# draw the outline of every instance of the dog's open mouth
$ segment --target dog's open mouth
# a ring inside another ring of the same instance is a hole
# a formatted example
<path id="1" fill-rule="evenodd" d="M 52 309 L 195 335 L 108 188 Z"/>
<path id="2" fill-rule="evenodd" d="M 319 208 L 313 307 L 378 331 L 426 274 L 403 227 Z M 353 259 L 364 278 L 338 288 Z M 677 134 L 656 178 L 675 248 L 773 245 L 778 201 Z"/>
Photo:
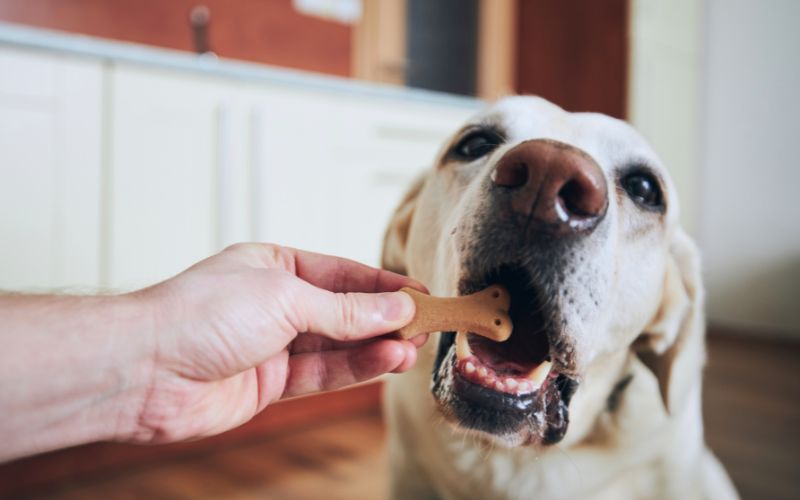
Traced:
<path id="1" fill-rule="evenodd" d="M 468 294 L 495 283 L 504 285 L 511 294 L 510 314 L 514 327 L 511 337 L 506 342 L 496 342 L 469 332 L 444 332 L 441 336 L 437 360 L 433 375 L 433 393 L 445 414 L 461 426 L 499 436 L 516 445 L 534 443 L 552 444 L 563 438 L 568 422 L 568 403 L 578 383 L 561 372 L 559 360 L 563 359 L 563 353 L 556 352 L 552 344 L 561 345 L 558 341 L 550 342 L 559 335 L 555 328 L 553 305 L 541 297 L 541 291 L 533 286 L 530 274 L 521 266 L 505 265 L 476 279 L 463 279 L 458 289 L 461 294 Z"/>

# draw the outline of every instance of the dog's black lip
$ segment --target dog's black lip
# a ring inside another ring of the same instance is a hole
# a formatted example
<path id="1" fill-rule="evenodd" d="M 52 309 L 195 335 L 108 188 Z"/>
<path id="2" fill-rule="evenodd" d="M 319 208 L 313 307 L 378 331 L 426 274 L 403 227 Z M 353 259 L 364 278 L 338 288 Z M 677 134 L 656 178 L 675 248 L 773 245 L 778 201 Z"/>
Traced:
<path id="1" fill-rule="evenodd" d="M 453 419 L 464 427 L 496 435 L 515 434 L 521 431 L 526 431 L 526 438 L 521 444 L 535 444 L 552 445 L 562 440 L 566 433 L 569 422 L 569 402 L 578 385 L 578 381 L 563 374 L 558 374 L 539 390 L 527 395 L 516 396 L 499 392 L 472 382 L 461 375 L 456 368 L 455 347 L 451 344 L 445 351 L 443 365 L 433 378 L 432 391 L 439 402 L 446 417 Z M 448 385 L 449 389 L 443 391 L 443 387 Z"/>
<path id="2" fill-rule="evenodd" d="M 459 390 L 459 396 L 466 400 L 473 400 L 479 402 L 482 406 L 506 412 L 515 411 L 526 413 L 532 411 L 535 401 L 534 395 L 539 393 L 535 393 L 524 395 L 513 395 L 499 392 L 494 390 L 472 382 L 463 377 L 458 371 L 454 371 L 454 380 Z"/>
<path id="3" fill-rule="evenodd" d="M 455 342 L 455 338 L 456 332 L 441 332 L 439 339 L 439 343 L 437 347 L 437 353 L 433 368 L 433 372 L 434 382 L 445 359 L 449 351 Z"/>

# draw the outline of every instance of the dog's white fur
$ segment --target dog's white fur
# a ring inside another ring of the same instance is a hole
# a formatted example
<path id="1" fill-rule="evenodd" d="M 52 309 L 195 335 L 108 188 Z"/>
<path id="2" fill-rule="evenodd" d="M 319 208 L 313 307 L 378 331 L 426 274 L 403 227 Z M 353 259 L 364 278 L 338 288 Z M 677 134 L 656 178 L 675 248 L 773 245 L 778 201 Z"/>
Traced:
<path id="1" fill-rule="evenodd" d="M 604 170 L 609 188 L 609 205 L 602 232 L 598 228 L 576 252 L 585 262 L 565 281 L 576 304 L 561 303 L 562 312 L 570 321 L 565 333 L 573 342 L 581 383 L 570 405 L 570 423 L 564 440 L 552 446 L 518 446 L 515 440 L 470 432 L 444 420 L 430 392 L 432 367 L 438 339 L 432 336 L 413 371 L 389 381 L 386 394 L 394 499 L 446 498 L 450 499 L 531 498 L 551 499 L 734 498 L 738 497 L 723 467 L 704 444 L 701 411 L 701 373 L 705 358 L 699 258 L 695 246 L 678 225 L 677 198 L 668 174 L 644 140 L 625 123 L 599 114 L 571 113 L 534 96 L 505 98 L 471 120 L 470 124 L 492 122 L 506 130 L 506 143 L 486 157 L 468 164 L 452 164 L 445 153 L 460 138 L 461 131 L 444 147 L 434 167 L 424 174 L 403 200 L 388 229 L 384 251 L 384 266 L 424 281 L 434 295 L 455 295 L 458 277 L 459 247 L 453 243 L 453 232 L 487 208 L 482 182 L 505 152 L 526 139 L 549 138 L 569 144 L 589 153 Z M 659 173 L 668 210 L 661 216 L 641 212 L 620 188 L 614 170 L 629 162 L 645 163 Z M 607 410 L 607 400 L 617 382 L 626 375 L 633 375 L 615 411 Z M 601 300 L 593 307 L 587 296 L 589 290 Z M 460 238 L 476 238 L 476 234 L 461 231 Z"/>

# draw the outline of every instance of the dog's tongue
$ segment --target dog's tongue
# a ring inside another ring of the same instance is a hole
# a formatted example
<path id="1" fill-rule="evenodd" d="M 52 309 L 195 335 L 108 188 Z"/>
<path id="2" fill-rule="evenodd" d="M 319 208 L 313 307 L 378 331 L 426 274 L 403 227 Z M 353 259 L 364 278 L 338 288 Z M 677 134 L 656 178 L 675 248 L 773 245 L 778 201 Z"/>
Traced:
<path id="1" fill-rule="evenodd" d="M 505 342 L 492 342 L 491 340 L 475 336 L 470 337 L 470 347 L 472 351 L 479 359 L 499 372 L 517 375 L 527 373 L 544 361 L 548 357 L 537 352 L 530 352 L 528 345 L 518 345 L 523 343 L 514 341 L 513 334 L 510 339 Z"/>
<path id="2" fill-rule="evenodd" d="M 485 363 L 499 372 L 518 375 L 528 373 L 549 357 L 549 343 L 545 334 L 541 329 L 541 325 L 535 325 L 533 319 L 528 315 L 521 315 L 521 317 L 513 319 L 514 329 L 509 339 L 504 342 L 494 342 L 486 338 L 475 336 L 470 336 L 470 347 L 473 353 Z"/>

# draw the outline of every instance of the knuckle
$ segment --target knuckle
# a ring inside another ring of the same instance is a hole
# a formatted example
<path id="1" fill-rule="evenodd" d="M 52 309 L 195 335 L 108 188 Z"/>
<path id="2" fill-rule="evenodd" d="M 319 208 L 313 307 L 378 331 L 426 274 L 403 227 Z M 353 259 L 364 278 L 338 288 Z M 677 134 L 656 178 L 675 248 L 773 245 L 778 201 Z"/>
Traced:
<path id="1" fill-rule="evenodd" d="M 267 243 L 258 243 L 259 254 L 262 258 L 263 264 L 267 267 L 275 267 L 294 272 L 294 262 L 291 251 L 284 247 L 278 245 Z"/>
<path id="2" fill-rule="evenodd" d="M 229 245 L 224 249 L 224 252 L 233 253 L 244 253 L 249 251 L 252 247 L 252 243 L 241 242 L 237 242 Z"/>
<path id="3" fill-rule="evenodd" d="M 243 242 L 240 242 L 229 245 L 222 252 L 234 256 L 241 261 L 249 263 L 254 267 L 277 268 L 284 269 L 293 273 L 295 270 L 294 254 L 292 249 L 278 245 L 269 243 Z"/>

